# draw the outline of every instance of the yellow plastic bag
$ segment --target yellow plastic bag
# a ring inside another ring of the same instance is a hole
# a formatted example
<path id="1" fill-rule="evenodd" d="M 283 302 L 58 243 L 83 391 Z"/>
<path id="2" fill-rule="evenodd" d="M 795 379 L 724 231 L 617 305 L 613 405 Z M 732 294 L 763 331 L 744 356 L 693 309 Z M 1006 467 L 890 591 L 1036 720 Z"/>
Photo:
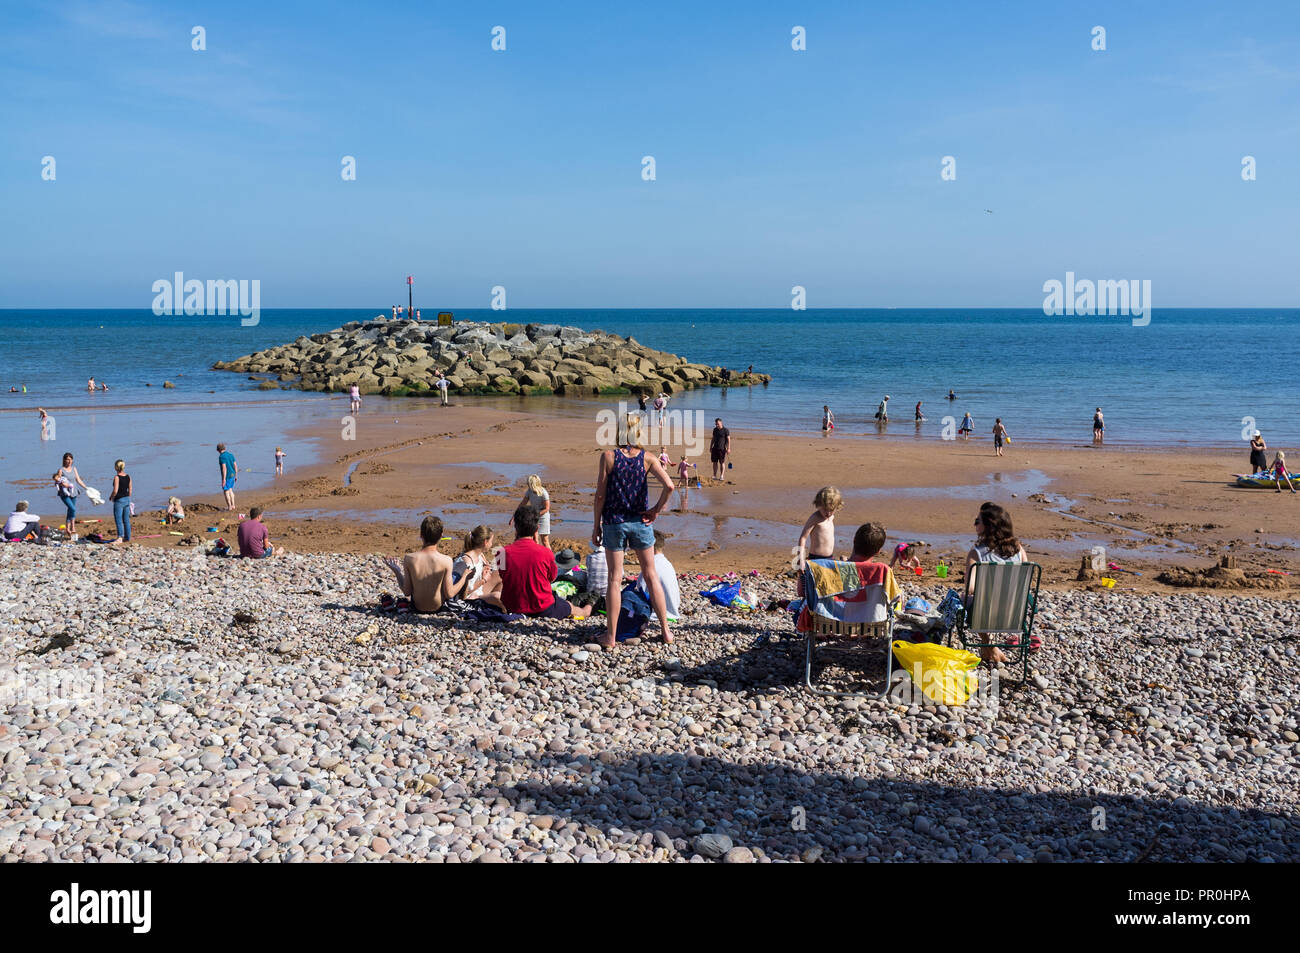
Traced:
<path id="1" fill-rule="evenodd" d="M 893 641 L 892 647 L 895 658 L 927 697 L 935 703 L 954 707 L 963 705 L 978 688 L 978 678 L 974 671 L 980 663 L 980 657 L 972 652 L 931 643 L 913 643 L 905 641 Z"/>

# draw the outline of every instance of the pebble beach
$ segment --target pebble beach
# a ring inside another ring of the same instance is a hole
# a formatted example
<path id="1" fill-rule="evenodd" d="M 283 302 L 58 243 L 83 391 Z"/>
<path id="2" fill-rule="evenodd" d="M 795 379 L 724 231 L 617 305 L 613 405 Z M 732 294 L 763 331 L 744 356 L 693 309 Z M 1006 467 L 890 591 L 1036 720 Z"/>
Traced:
<path id="1" fill-rule="evenodd" d="M 0 549 L 0 861 L 425 861 L 444 862 L 1223 861 L 1300 861 L 1296 661 L 1300 602 L 1249 595 L 1045 592 L 1037 626 L 1044 642 L 1026 686 L 1010 671 L 961 709 L 915 703 L 904 674 L 890 700 L 820 699 L 802 688 L 802 644 L 784 640 L 793 627 L 785 613 L 720 609 L 696 595 L 707 584 L 683 577 L 684 616 L 672 645 L 634 641 L 604 653 L 594 644 L 600 622 L 465 623 L 445 616 L 387 616 L 372 607 L 392 577 L 375 556 L 302 553 L 255 563 L 178 550 L 80 545 Z M 746 581 L 758 595 L 789 598 L 793 580 L 770 575 Z M 936 599 L 942 589 L 908 589 Z"/>

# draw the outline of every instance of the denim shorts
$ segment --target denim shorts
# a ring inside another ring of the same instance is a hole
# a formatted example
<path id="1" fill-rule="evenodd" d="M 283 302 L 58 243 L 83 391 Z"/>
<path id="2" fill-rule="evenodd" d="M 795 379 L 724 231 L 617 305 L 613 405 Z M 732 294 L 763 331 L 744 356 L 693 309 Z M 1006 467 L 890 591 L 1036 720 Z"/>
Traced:
<path id="1" fill-rule="evenodd" d="M 602 547 L 607 550 L 620 551 L 629 549 L 638 550 L 651 549 L 654 545 L 654 531 L 652 526 L 639 520 L 616 523 L 602 523 Z"/>

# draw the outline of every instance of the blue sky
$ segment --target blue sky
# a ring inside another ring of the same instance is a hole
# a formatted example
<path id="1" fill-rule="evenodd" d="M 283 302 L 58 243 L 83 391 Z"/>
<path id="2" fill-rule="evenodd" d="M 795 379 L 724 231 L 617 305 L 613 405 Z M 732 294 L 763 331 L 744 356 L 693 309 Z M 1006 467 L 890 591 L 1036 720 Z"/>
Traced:
<path id="1" fill-rule="evenodd" d="M 1296 249 L 1300 207 L 1300 11 L 1294 3 L 1245 8 L 1219 3 L 562 3 L 219 3 L 7 0 L 0 10 L 0 206 L 0 307 L 150 307 L 152 281 L 182 270 L 187 277 L 261 279 L 263 307 L 382 307 L 404 298 L 403 276 L 413 272 L 424 307 L 487 307 L 492 286 L 505 285 L 510 307 L 786 307 L 794 284 L 806 286 L 808 307 L 1038 307 L 1043 282 L 1072 270 L 1082 277 L 1152 279 L 1155 307 L 1297 306 Z M 1258 180 L 1241 181 L 1242 156 L 1257 158 Z M 340 179 L 342 156 L 356 156 L 357 181 Z M 655 156 L 657 181 L 641 180 L 641 156 Z M 807 28 L 807 51 L 791 50 L 792 26 Z M 956 157 L 956 181 L 940 180 L 942 156 Z M 1106 52 L 1090 49 L 1093 26 L 1106 27 Z M 206 28 L 206 51 L 191 50 L 192 26 Z M 507 50 L 491 50 L 491 29 L 505 26 Z M 41 180 L 44 155 L 56 157 L 56 181 Z"/>

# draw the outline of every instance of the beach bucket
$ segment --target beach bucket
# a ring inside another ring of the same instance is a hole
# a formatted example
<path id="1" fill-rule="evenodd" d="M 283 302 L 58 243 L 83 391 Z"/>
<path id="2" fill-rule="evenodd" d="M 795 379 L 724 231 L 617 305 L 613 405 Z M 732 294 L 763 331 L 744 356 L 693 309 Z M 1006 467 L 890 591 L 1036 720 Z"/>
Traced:
<path id="1" fill-rule="evenodd" d="M 948 565 L 941 564 L 936 567 L 935 572 L 938 578 L 947 578 L 948 574 Z"/>
<path id="2" fill-rule="evenodd" d="M 914 567 L 914 571 L 917 576 L 922 576 L 924 571 L 922 567 Z"/>
<path id="3" fill-rule="evenodd" d="M 1109 589 L 1113 589 L 1116 584 L 1116 580 L 1112 578 L 1102 577 L 1100 581 L 1102 585 Z"/>

